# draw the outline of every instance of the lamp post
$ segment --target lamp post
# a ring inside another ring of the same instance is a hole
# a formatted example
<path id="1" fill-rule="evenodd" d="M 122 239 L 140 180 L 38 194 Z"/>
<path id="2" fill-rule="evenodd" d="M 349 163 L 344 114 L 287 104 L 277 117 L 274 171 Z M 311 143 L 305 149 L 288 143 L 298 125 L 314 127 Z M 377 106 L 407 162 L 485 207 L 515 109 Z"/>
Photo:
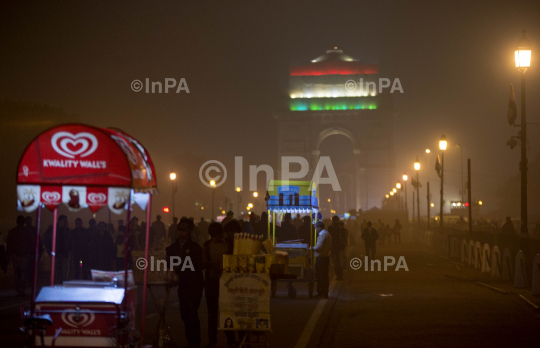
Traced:
<path id="1" fill-rule="evenodd" d="M 416 186 L 417 210 L 417 215 L 418 221 L 417 219 L 418 225 L 419 228 L 420 226 L 420 214 L 419 195 L 419 190 L 420 184 L 419 179 L 420 161 L 419 163 L 418 155 L 414 164 L 414 168 L 416 171 L 417 176 L 416 181 Z"/>
<path id="2" fill-rule="evenodd" d="M 522 250 L 526 251 L 524 243 L 526 238 L 528 238 L 528 222 L 527 199 L 527 173 L 528 169 L 527 150 L 527 134 L 526 111 L 526 86 L 525 73 L 530 66 L 531 58 L 531 47 L 524 30 L 523 31 L 522 36 L 519 40 L 515 53 L 515 61 L 517 69 L 521 72 L 521 130 L 520 134 L 521 150 L 521 161 L 520 165 L 521 177 L 521 238 L 520 238 Z"/>
<path id="3" fill-rule="evenodd" d="M 443 227 L 443 206 L 444 202 L 443 197 L 444 191 L 443 187 L 444 179 L 444 152 L 446 151 L 447 147 L 447 141 L 445 136 L 444 133 L 439 141 L 439 148 L 441 151 L 441 163 L 440 176 L 441 180 L 440 197 L 440 228 L 442 233 Z"/>
<path id="4" fill-rule="evenodd" d="M 170 173 L 170 179 L 172 183 L 172 219 L 174 219 L 175 205 L 175 201 L 174 197 L 176 190 L 176 186 L 175 184 L 177 176 L 176 173 L 172 172 L 174 173 Z"/>
<path id="5" fill-rule="evenodd" d="M 460 149 L 460 153 L 461 171 L 461 202 L 464 203 L 464 179 L 463 174 L 464 176 L 463 167 L 463 148 L 461 144 L 456 144 Z"/>
<path id="6" fill-rule="evenodd" d="M 257 196 L 258 198 L 258 192 L 254 191 L 256 192 L 253 192 L 253 196 L 255 199 L 255 214 L 256 214 L 259 208 L 258 203 Z"/>
<path id="7" fill-rule="evenodd" d="M 401 193 L 399 196 L 398 194 L 399 204 L 399 210 L 403 210 L 403 205 Z M 396 188 L 401 191 L 402 193 L 403 189 L 400 182 L 399 182 L 397 183 L 396 184 Z"/>
<path id="8" fill-rule="evenodd" d="M 240 187 L 236 187 L 237 197 L 237 213 L 239 217 L 240 213 L 240 209 L 239 209 L 241 197 L 240 195 L 241 189 Z"/>
<path id="9" fill-rule="evenodd" d="M 406 173 L 404 173 L 402 177 L 402 178 L 404 182 L 403 187 L 404 185 L 405 195 L 405 209 L 407 216 L 407 221 L 408 219 L 408 208 L 407 197 L 406 182 L 408 179 L 408 177 Z"/>
<path id="10" fill-rule="evenodd" d="M 214 206 L 215 198 L 216 184 L 214 180 L 212 180 L 210 181 L 210 185 L 212 188 L 212 206 L 211 208 L 212 220 L 215 216 Z"/>

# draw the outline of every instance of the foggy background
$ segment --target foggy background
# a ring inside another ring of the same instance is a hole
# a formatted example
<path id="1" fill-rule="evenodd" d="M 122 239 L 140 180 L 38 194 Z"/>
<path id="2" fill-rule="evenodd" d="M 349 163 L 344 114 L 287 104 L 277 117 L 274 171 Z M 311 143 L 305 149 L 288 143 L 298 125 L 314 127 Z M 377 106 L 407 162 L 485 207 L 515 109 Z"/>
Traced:
<path id="1" fill-rule="evenodd" d="M 17 162 L 27 144 L 43 130 L 61 123 L 78 122 L 103 127 L 118 127 L 139 140 L 148 150 L 156 166 L 159 193 L 153 203 L 153 217 L 160 212 L 168 224 L 172 216 L 161 213 L 164 206 L 172 207 L 169 172 L 177 172 L 176 216 L 210 217 L 211 190 L 198 181 L 199 165 L 210 159 L 222 161 L 228 168 L 228 181 L 216 190 L 215 210 L 237 208 L 237 195 L 234 189 L 234 156 L 244 156 L 244 189 L 241 207 L 258 202 L 259 214 L 264 202 L 264 177 L 260 175 L 257 202 L 247 190 L 249 165 L 268 164 L 277 169 L 277 126 L 271 113 L 288 108 L 288 67 L 306 64 L 335 46 L 362 62 L 379 62 L 381 78 L 399 78 L 405 94 L 392 94 L 395 115 L 396 182 L 405 170 L 411 177 L 416 156 L 421 160 L 421 213 L 425 215 L 425 182 L 430 175 L 434 216 L 438 212 L 439 180 L 434 169 L 439 137 L 444 133 L 449 143 L 445 156 L 445 202 L 460 199 L 461 178 L 460 149 L 456 144 L 462 144 L 466 183 L 466 158 L 472 158 L 473 200 L 483 200 L 482 212 L 519 217 L 519 147 L 510 150 L 505 142 L 519 130 L 507 124 L 509 82 L 514 84 L 519 115 L 521 107 L 520 74 L 514 65 L 514 50 L 524 28 L 533 47 L 531 67 L 527 72 L 527 121 L 539 124 L 540 59 L 540 1 L 464 1 L 444 2 L 422 1 L 362 1 L 216 2 L 209 3 L 193 2 L 107 2 L 1 3 L 0 8 L 0 98 L 2 178 L 3 198 L 0 202 L 0 225 L 2 230 L 13 225 L 17 214 L 15 184 Z M 540 125 L 530 125 L 528 132 L 530 222 L 540 222 L 539 186 L 540 164 Z M 185 78 L 191 93 L 148 94 L 131 90 L 131 81 L 148 79 L 164 83 L 166 78 Z M 344 169 L 352 158 L 351 145 L 343 138 L 331 137 L 324 141 L 321 154 L 328 154 Z M 98 220 L 108 220 L 106 209 L 98 212 Z M 409 180 L 408 193 L 410 211 L 413 190 Z M 425 148 L 432 150 L 428 165 Z M 77 215 L 90 218 L 90 210 Z M 380 207 L 382 199 L 369 205 Z M 141 219 L 144 212 L 134 211 Z"/>

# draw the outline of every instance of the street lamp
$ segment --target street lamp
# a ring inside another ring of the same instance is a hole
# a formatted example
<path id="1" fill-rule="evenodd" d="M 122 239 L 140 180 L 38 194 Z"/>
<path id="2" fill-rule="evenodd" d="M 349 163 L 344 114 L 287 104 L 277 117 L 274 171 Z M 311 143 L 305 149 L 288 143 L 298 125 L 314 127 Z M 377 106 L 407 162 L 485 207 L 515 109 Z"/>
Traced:
<path id="1" fill-rule="evenodd" d="M 420 214 L 419 195 L 419 186 L 420 188 L 419 176 L 420 164 L 418 155 L 414 164 L 414 169 L 416 170 L 416 174 L 417 178 L 416 179 L 417 203 L 417 217 L 418 227 L 420 227 Z"/>
<path id="2" fill-rule="evenodd" d="M 170 179 L 172 183 L 172 219 L 174 219 L 174 209 L 175 211 L 174 204 L 174 197 L 176 190 L 176 186 L 175 184 L 177 176 L 176 173 L 172 172 L 171 174 L 170 172 Z"/>
<path id="3" fill-rule="evenodd" d="M 397 184 L 396 182 L 396 188 L 401 191 L 401 194 L 398 195 L 399 205 L 399 210 L 403 210 L 403 197 L 402 195 L 403 191 L 403 187 L 399 181 Z"/>
<path id="4" fill-rule="evenodd" d="M 394 194 L 394 192 L 392 191 L 390 191 L 390 195 L 393 196 Z"/>
<path id="5" fill-rule="evenodd" d="M 525 73 L 530 66 L 532 52 L 531 51 L 531 45 L 526 37 L 525 30 L 523 30 L 522 36 L 519 40 L 515 53 L 515 58 L 516 66 L 521 73 L 521 130 L 520 134 L 521 150 L 521 161 L 520 165 L 521 175 L 521 234 L 520 238 L 521 244 L 521 249 L 528 254 L 525 244 L 525 239 L 528 238 L 528 220 L 527 197 L 527 173 L 528 169 L 527 148 L 527 133 L 526 110 L 526 86 Z"/>
<path id="6" fill-rule="evenodd" d="M 394 187 L 392 191 L 395 193 L 397 193 L 397 189 L 395 188 Z"/>
<path id="7" fill-rule="evenodd" d="M 237 214 L 241 213 L 240 212 L 239 205 L 240 205 L 241 197 L 241 189 L 240 187 L 236 187 L 237 197 Z"/>
<path id="8" fill-rule="evenodd" d="M 248 206 L 250 209 L 253 208 L 253 204 L 251 203 L 249 203 Z"/>
<path id="9" fill-rule="evenodd" d="M 406 173 L 404 173 L 402 177 L 402 178 L 404 182 L 404 186 L 403 184 L 405 191 L 405 209 L 407 216 L 407 221 L 408 219 L 408 208 L 407 197 L 406 182 L 408 179 L 408 177 Z"/>
<path id="10" fill-rule="evenodd" d="M 447 147 L 447 141 L 445 136 L 444 133 L 439 141 L 439 148 L 441 151 L 441 156 L 440 173 L 439 175 L 441 179 L 440 198 L 440 227 L 442 233 L 443 225 L 443 213 L 444 199 L 443 201 L 444 190 L 443 186 L 444 182 L 444 152 L 446 151 Z"/>
<path id="11" fill-rule="evenodd" d="M 259 200 L 255 199 L 255 202 L 256 212 L 259 208 L 258 201 Z M 258 197 L 258 192 L 254 191 L 256 192 L 253 192 L 253 197 L 256 198 Z"/>
<path id="12" fill-rule="evenodd" d="M 212 180 L 210 181 L 210 185 L 212 188 L 212 205 L 211 209 L 212 219 L 213 219 L 215 215 L 214 214 L 214 206 L 215 192 L 216 184 L 214 180 Z"/>
<path id="13" fill-rule="evenodd" d="M 455 144 L 460 148 L 460 152 L 461 160 L 460 158 L 461 164 L 461 201 L 464 202 L 464 179 L 463 160 L 463 148 L 461 144 Z"/>
<path id="14" fill-rule="evenodd" d="M 389 194 L 387 194 L 384 196 L 388 199 L 389 198 Z"/>

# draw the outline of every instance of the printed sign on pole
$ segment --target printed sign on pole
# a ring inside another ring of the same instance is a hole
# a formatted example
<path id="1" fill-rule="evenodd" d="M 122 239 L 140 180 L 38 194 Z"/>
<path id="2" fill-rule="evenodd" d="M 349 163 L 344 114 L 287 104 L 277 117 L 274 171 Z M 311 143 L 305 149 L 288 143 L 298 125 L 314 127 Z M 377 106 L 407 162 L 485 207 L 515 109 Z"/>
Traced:
<path id="1" fill-rule="evenodd" d="M 242 330 L 269 331 L 271 327 L 270 318 L 270 303 L 271 281 L 268 274 L 260 273 L 224 273 L 220 279 L 219 316 L 219 328 L 223 330 Z"/>

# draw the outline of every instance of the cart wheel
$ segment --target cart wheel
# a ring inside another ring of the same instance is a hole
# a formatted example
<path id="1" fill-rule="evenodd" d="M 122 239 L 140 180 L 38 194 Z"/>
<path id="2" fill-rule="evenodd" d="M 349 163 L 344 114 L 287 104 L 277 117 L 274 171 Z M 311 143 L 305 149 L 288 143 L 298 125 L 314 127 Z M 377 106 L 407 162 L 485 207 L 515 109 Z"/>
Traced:
<path id="1" fill-rule="evenodd" d="M 312 297 L 313 297 L 314 284 L 313 282 L 309 282 L 308 287 L 308 291 L 310 299 Z"/>
<path id="2" fill-rule="evenodd" d="M 276 297 L 277 287 L 277 283 L 276 281 L 272 281 L 271 284 L 271 292 L 272 298 L 275 298 Z"/>
<path id="3" fill-rule="evenodd" d="M 297 292 L 295 288 L 291 286 L 288 291 L 288 296 L 291 300 L 292 299 L 296 298 Z"/>

